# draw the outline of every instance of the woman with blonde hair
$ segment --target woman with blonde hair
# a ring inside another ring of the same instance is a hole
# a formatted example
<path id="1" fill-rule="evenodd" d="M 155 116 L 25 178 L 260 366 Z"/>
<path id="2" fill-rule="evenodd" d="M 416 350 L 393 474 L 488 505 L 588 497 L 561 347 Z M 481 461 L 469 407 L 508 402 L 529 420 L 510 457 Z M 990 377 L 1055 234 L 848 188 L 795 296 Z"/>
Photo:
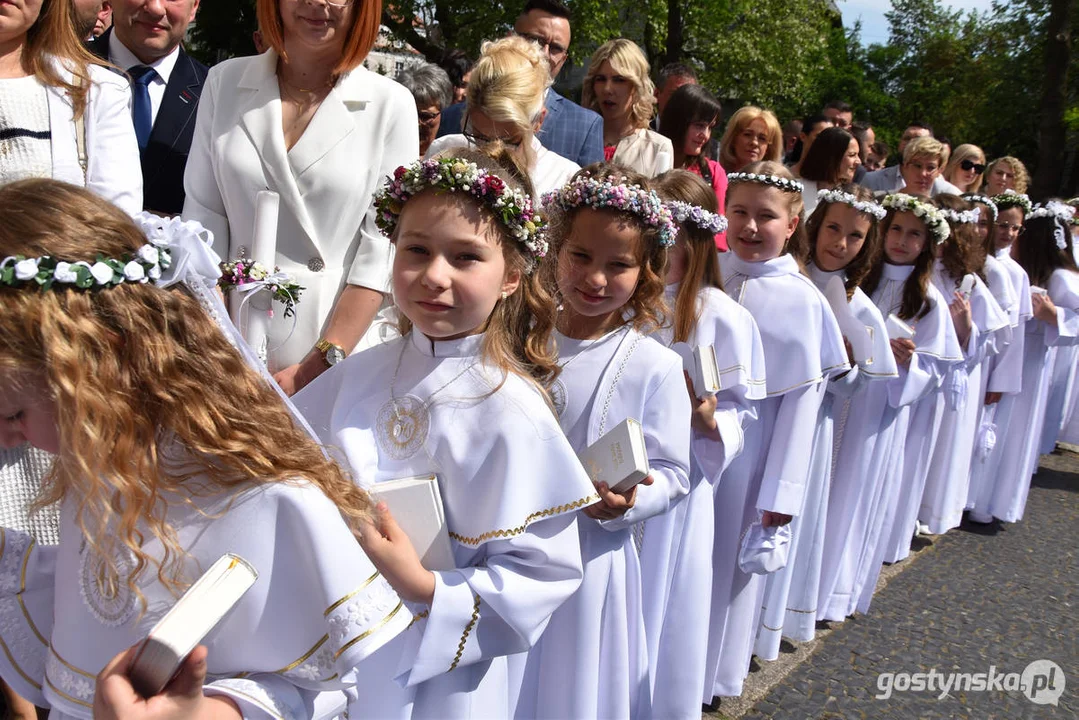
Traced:
<path id="1" fill-rule="evenodd" d="M 543 147 L 535 134 L 542 125 L 546 112 L 544 96 L 550 84 L 548 65 L 543 53 L 536 44 L 517 35 L 482 44 L 480 59 L 472 70 L 466 97 L 463 133 L 443 136 L 432 143 L 426 153 L 428 159 L 454 146 L 502 144 L 527 171 L 538 196 L 562 186 L 580 169 L 577 164 Z"/>
<path id="2" fill-rule="evenodd" d="M 945 180 L 951 183 L 960 190 L 960 194 L 967 193 L 977 193 L 982 184 L 986 167 L 986 158 L 981 148 L 972 144 L 960 144 L 953 152 L 945 168 L 943 175 Z"/>
<path id="3" fill-rule="evenodd" d="M 654 85 L 649 76 L 649 65 L 641 48 L 627 38 L 617 38 L 599 47 L 592 56 L 582 89 L 582 105 L 602 114 L 604 122 L 604 159 L 649 177 L 654 177 L 673 168 L 674 151 L 671 140 L 647 128 L 654 112 Z"/>
<path id="4" fill-rule="evenodd" d="M 738 172 L 751 163 L 763 161 L 779 162 L 782 151 L 782 131 L 776 116 L 770 111 L 754 106 L 741 107 L 730 119 L 720 142 L 720 164 L 729 172 Z"/>
<path id="5" fill-rule="evenodd" d="M 1026 194 L 1029 181 L 1029 174 L 1024 164 L 1018 158 L 1011 156 L 1004 156 L 991 161 L 986 170 L 986 189 L 985 194 L 991 197 L 995 197 L 1002 194 L 1007 190 L 1011 190 L 1019 194 Z"/>

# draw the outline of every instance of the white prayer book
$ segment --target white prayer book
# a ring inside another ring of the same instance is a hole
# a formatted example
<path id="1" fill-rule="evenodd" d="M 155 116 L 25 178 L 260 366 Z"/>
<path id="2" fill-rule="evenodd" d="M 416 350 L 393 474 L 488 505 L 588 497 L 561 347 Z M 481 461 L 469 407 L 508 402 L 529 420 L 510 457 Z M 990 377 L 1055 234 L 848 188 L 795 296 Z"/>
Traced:
<path id="1" fill-rule="evenodd" d="M 579 457 L 590 478 L 594 484 L 605 482 L 612 491 L 625 492 L 636 485 L 649 475 L 649 470 L 644 433 L 641 425 L 636 419 L 628 418 L 579 453 Z"/>
<path id="2" fill-rule="evenodd" d="M 844 281 L 840 276 L 833 276 L 826 285 L 823 293 L 827 299 L 843 335 L 851 345 L 855 360 L 859 365 L 868 366 L 873 364 L 873 328 L 862 323 L 854 313 L 850 306 Z"/>
<path id="3" fill-rule="evenodd" d="M 397 523 L 408 536 L 421 560 L 424 568 L 430 571 L 451 570 L 457 567 L 450 542 L 437 476 L 432 474 L 380 482 L 367 488 L 376 499 L 385 501 Z"/>
<path id="4" fill-rule="evenodd" d="M 225 554 L 214 563 L 179 599 L 176 603 L 158 622 L 143 641 L 133 660 L 129 674 L 134 689 L 145 699 L 160 693 L 179 669 L 184 660 L 255 583 L 258 573 L 245 559 L 233 554 Z"/>
<path id="5" fill-rule="evenodd" d="M 964 278 L 959 288 L 959 292 L 965 296 L 963 297 L 969 298 L 973 290 L 975 283 L 975 278 L 973 274 L 967 274 Z"/>
<path id="6" fill-rule="evenodd" d="M 1048 292 L 1047 290 L 1038 286 L 1031 285 L 1030 290 L 1032 294 L 1037 295 L 1047 296 Z"/>
<path id="7" fill-rule="evenodd" d="M 914 335 L 914 328 L 902 320 L 894 314 L 890 314 L 886 321 L 886 329 L 890 339 L 913 339 Z"/>
<path id="8" fill-rule="evenodd" d="M 715 395 L 721 388 L 719 372 L 714 346 L 710 345 L 704 345 L 691 349 L 691 362 L 687 363 L 694 390 L 698 397 L 702 397 L 706 395 Z"/>

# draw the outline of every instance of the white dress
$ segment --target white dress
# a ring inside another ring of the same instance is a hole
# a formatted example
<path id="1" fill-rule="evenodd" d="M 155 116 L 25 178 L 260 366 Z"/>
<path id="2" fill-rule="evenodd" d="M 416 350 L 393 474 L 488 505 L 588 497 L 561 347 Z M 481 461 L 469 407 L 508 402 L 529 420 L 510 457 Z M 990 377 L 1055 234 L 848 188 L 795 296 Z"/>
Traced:
<path id="1" fill-rule="evenodd" d="M 640 421 L 644 431 L 653 485 L 638 487 L 635 505 L 618 520 L 596 521 L 582 514 L 578 517 L 585 576 L 579 590 L 555 613 L 544 635 L 527 655 L 516 718 L 652 718 L 647 654 L 641 592 L 641 566 L 636 545 L 643 521 L 665 513 L 689 491 L 690 441 L 690 407 L 679 356 L 653 339 L 625 326 L 600 342 L 576 341 L 555 333 L 560 352 L 565 348 L 574 354 L 564 364 L 562 425 L 574 449 L 582 450 L 629 416 Z M 578 385 L 571 376 L 583 373 L 593 382 Z M 643 542 L 649 541 L 645 528 Z"/>
<path id="2" fill-rule="evenodd" d="M 378 482 L 436 473 L 457 569 L 436 572 L 436 589 L 431 607 L 414 607 L 414 624 L 378 653 L 360 681 L 348 714 L 352 718 L 429 718 L 508 717 L 511 700 L 506 656 L 527 650 L 539 638 L 554 611 L 578 588 L 582 572 L 575 511 L 596 500 L 595 491 L 540 392 L 519 375 L 506 376 L 480 359 L 483 334 L 434 343 L 418 331 L 350 357 L 297 394 L 294 401 L 323 442 L 337 450 L 356 481 L 377 493 Z"/>
<path id="3" fill-rule="evenodd" d="M 576 163 L 561 156 L 543 146 L 537 138 L 533 136 L 531 146 L 535 156 L 534 164 L 528 171 L 537 199 L 545 193 L 559 188 L 566 184 L 580 168 Z M 465 135 L 457 133 L 444 136 L 433 141 L 425 156 L 427 158 L 433 157 L 437 154 L 454 147 L 475 147 Z"/>
<path id="4" fill-rule="evenodd" d="M 973 326 L 967 344 L 963 349 L 964 360 L 950 367 L 944 385 L 946 404 L 935 449 L 926 480 L 918 516 L 920 522 L 927 525 L 931 534 L 942 534 L 960 525 L 967 500 L 971 459 L 978 431 L 978 420 L 984 401 L 983 363 L 986 359 L 994 356 L 1011 334 L 1009 318 L 999 305 L 984 282 L 975 274 L 974 283 L 969 299 Z M 933 273 L 933 283 L 947 301 L 951 301 L 960 283 L 948 274 L 939 259 Z"/>
<path id="5" fill-rule="evenodd" d="M 715 529 L 715 491 L 726 467 L 742 452 L 745 428 L 755 421 L 757 404 L 765 395 L 764 351 L 759 331 L 750 313 L 717 288 L 705 287 L 698 292 L 698 318 L 688 341 L 672 345 L 683 358 L 683 366 L 688 370 L 693 348 L 712 344 L 716 354 L 721 389 L 716 396 L 715 418 L 721 439 L 720 443 L 693 432 L 689 495 L 668 512 L 646 521 L 642 551 L 645 624 L 649 650 L 653 718 L 699 718 L 701 701 L 704 691 L 708 636 L 707 627 L 712 601 L 713 540 Z M 668 327 L 658 335 L 667 343 L 673 342 L 673 333 Z M 678 286 L 668 286 L 668 300 L 672 303 Z"/>
<path id="6" fill-rule="evenodd" d="M 871 384 L 880 386 L 882 381 L 899 377 L 881 313 L 861 289 L 856 287 L 848 302 L 853 314 L 862 324 L 871 340 L 871 354 L 861 360 L 848 372 L 829 381 L 818 419 L 810 477 L 817 479 L 819 487 L 808 490 L 804 513 L 797 521 L 796 534 L 792 540 L 793 558 L 786 567 L 770 576 L 765 601 L 766 610 L 756 645 L 756 654 L 767 660 L 777 659 L 781 636 L 804 642 L 814 638 L 826 538 L 832 532 L 843 533 L 847 528 L 844 524 L 834 530 L 827 524 L 835 480 L 832 475 L 843 441 L 855 443 L 867 440 L 866 432 L 875 429 L 856 422 L 850 425 L 851 406 Z M 807 269 L 815 285 L 823 291 L 832 277 L 846 278 L 843 271 L 826 272 L 811 264 Z M 849 483 L 838 488 L 840 492 L 852 492 Z M 784 615 L 770 611 L 772 607 L 784 607 Z M 870 478 L 859 478 L 860 485 Z"/>
<path id="7" fill-rule="evenodd" d="M 226 551 L 237 554 L 252 564 L 260 576 L 253 587 L 203 642 L 209 648 L 206 695 L 226 695 L 240 707 L 245 718 L 290 719 L 336 717 L 346 706 L 345 688 L 351 692 L 373 653 L 406 628 L 412 615 L 362 551 L 335 506 L 311 485 L 277 483 L 241 490 L 237 495 L 195 498 L 191 505 L 171 497 L 167 517 L 187 555 L 182 562 L 182 579 L 190 584 Z M 77 504 L 72 497 L 62 505 L 60 545 L 44 547 L 14 530 L 0 530 L 0 634 L 6 652 L 0 656 L 0 674 L 16 692 L 40 706 L 52 708 L 51 718 L 90 718 L 96 675 L 117 654 L 140 641 L 176 600 L 150 568 L 138 582 L 147 607 L 144 614 L 137 598 L 122 581 L 119 592 L 105 592 L 101 582 L 102 558 L 85 542 L 76 521 Z M 121 548 L 108 550 L 120 568 L 132 569 L 135 555 Z M 153 557 L 162 558 L 162 548 L 155 538 L 142 546 Z"/>
<path id="8" fill-rule="evenodd" d="M 841 334 L 829 304 L 789 254 L 758 263 L 745 262 L 732 252 L 719 256 L 726 292 L 748 310 L 757 322 L 762 337 L 767 373 L 766 398 L 759 403 L 759 420 L 746 429 L 743 453 L 727 468 L 720 481 L 716 496 L 715 563 L 713 570 L 713 596 L 704 702 L 711 702 L 713 696 L 739 696 L 748 671 L 758 624 L 765 583 L 762 576 L 743 573 L 736 562 L 742 532 L 765 510 L 799 516 L 806 503 L 816 421 L 828 379 L 849 369 Z"/>

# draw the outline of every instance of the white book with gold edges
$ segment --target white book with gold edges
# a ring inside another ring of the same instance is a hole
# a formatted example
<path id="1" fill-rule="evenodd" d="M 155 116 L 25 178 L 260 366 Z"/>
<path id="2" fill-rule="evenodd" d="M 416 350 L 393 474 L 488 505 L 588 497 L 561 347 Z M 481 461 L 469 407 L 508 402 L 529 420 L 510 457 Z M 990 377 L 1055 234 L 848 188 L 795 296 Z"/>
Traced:
<path id="1" fill-rule="evenodd" d="M 886 329 L 890 339 L 913 339 L 915 329 L 894 314 L 889 314 L 886 323 Z"/>
<path id="2" fill-rule="evenodd" d="M 190 587 L 158 622 L 143 641 L 132 662 L 129 677 L 135 690 L 145 699 L 160 693 L 179 669 L 184 660 L 257 581 L 258 573 L 245 559 L 233 554 L 224 554 Z"/>
<path id="3" fill-rule="evenodd" d="M 367 488 L 375 499 L 385 502 L 397 523 L 408 536 L 418 554 L 425 569 L 430 571 L 453 570 L 456 565 L 450 542 L 437 476 L 433 473 L 381 482 Z"/>
<path id="4" fill-rule="evenodd" d="M 719 372 L 714 346 L 710 345 L 697 346 L 691 350 L 691 361 L 686 363 L 687 369 L 690 373 L 694 391 L 699 398 L 708 395 L 715 395 L 721 388 Z"/>
<path id="5" fill-rule="evenodd" d="M 614 492 L 625 492 L 636 485 L 649 475 L 649 470 L 644 433 L 641 424 L 633 418 L 628 418 L 579 453 L 579 458 L 593 483 L 597 485 L 603 481 Z"/>

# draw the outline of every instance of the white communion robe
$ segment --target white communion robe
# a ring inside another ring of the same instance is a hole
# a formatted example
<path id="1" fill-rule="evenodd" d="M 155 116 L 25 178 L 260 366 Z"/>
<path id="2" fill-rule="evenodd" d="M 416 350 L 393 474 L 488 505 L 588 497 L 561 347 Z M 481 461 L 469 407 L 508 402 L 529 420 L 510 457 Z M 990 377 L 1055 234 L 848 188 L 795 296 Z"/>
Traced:
<path id="1" fill-rule="evenodd" d="M 848 373 L 830 380 L 819 415 L 810 478 L 818 481 L 818 487 L 809 489 L 803 515 L 799 518 L 792 546 L 794 554 L 786 567 L 769 576 L 764 613 L 756 645 L 756 654 L 767 661 L 777 659 L 782 636 L 804 642 L 814 638 L 826 535 L 829 531 L 827 518 L 834 481 L 833 472 L 841 444 L 848 435 L 851 442 L 858 442 L 869 427 L 849 424 L 851 403 L 871 384 L 899 376 L 881 313 L 860 288 L 855 288 L 847 303 L 871 340 L 871 353 L 857 362 Z M 846 283 L 845 271 L 824 271 L 811 264 L 806 269 L 814 283 L 822 292 L 833 277 L 839 277 Z M 770 611 L 773 607 L 785 609 L 783 615 Z"/>
<path id="2" fill-rule="evenodd" d="M 436 588 L 431 606 L 413 608 L 412 626 L 374 656 L 361 679 L 348 712 L 351 719 L 509 717 L 511 692 L 505 656 L 526 651 L 542 633 L 553 611 L 578 588 L 582 573 L 575 511 L 597 499 L 593 488 L 542 394 L 521 376 L 504 373 L 484 363 L 480 356 L 483 334 L 434 343 L 418 331 L 354 355 L 313 382 L 293 399 L 324 443 L 338 450 L 355 481 L 377 493 L 379 482 L 436 473 L 457 569 L 435 572 Z M 393 406 L 405 409 L 405 425 Z"/>
<path id="3" fill-rule="evenodd" d="M 942 534 L 960 525 L 967 500 L 971 459 L 978 430 L 978 419 L 984 400 L 983 364 L 986 359 L 994 356 L 1011 334 L 1010 320 L 980 277 L 972 274 L 974 282 L 969 299 L 972 319 L 972 329 L 963 353 L 964 360 L 951 366 L 944 385 L 946 404 L 918 513 L 919 522 L 927 525 L 931 534 Z M 934 269 L 933 282 L 946 300 L 952 300 L 955 292 L 965 278 L 958 281 L 949 275 L 939 259 Z"/>
<path id="4" fill-rule="evenodd" d="M 996 251 L 994 258 L 1008 277 L 1012 293 L 1016 299 L 1010 319 L 1012 323 L 1011 341 L 993 361 L 990 380 L 986 391 L 1001 392 L 1004 396 L 997 404 L 987 407 L 983 422 L 987 420 L 993 424 L 996 446 L 1000 446 L 1004 441 L 1011 414 L 1016 405 L 1016 398 L 1008 396 L 1018 395 L 1023 389 L 1026 328 L 1033 315 L 1029 279 L 1024 269 L 1011 257 L 1010 246 Z M 991 462 L 998 462 L 1000 456 L 991 450 L 980 451 L 976 447 L 972 459 L 971 479 L 968 491 L 967 508 L 977 517 L 987 521 L 991 516 L 984 511 L 992 492 L 991 488 L 996 481 L 997 469 Z"/>
<path id="5" fill-rule="evenodd" d="M 711 702 L 713 696 L 739 696 L 749 669 L 765 585 L 763 576 L 743 573 L 736 562 L 741 536 L 762 510 L 800 516 L 805 505 L 818 412 L 828 379 L 849 369 L 840 329 L 826 300 L 808 278 L 800 272 L 797 261 L 789 254 L 758 263 L 745 262 L 731 251 L 719 256 L 726 292 L 749 311 L 758 324 L 764 348 L 767 375 L 766 398 L 759 403 L 759 420 L 746 428 L 743 453 L 726 469 L 717 487 L 713 579 L 713 596 L 704 702 Z"/>
<path id="6" fill-rule="evenodd" d="M 960 360 L 961 352 L 951 324 L 949 310 L 938 290 L 930 283 L 927 290 L 923 317 L 906 321 L 914 326 L 914 351 L 908 365 L 899 367 L 899 378 L 887 383 L 886 393 L 888 406 L 881 426 L 892 430 L 876 437 L 881 453 L 872 469 L 883 477 L 864 512 L 866 525 L 861 545 L 847 548 L 856 558 L 849 585 L 837 586 L 830 603 L 837 608 L 840 595 L 846 593 L 847 605 L 843 615 L 851 615 L 856 611 L 867 612 L 874 593 L 891 527 L 898 512 L 900 497 L 908 498 L 906 510 L 910 520 L 904 519 L 912 532 L 921 492 L 902 494 L 911 483 L 904 473 L 907 446 L 911 443 L 924 444 L 925 427 L 913 423 L 919 404 L 931 404 L 940 393 L 940 387 L 949 365 Z M 871 297 L 884 317 L 900 311 L 904 287 L 913 271 L 913 266 L 897 266 L 885 263 L 881 280 Z"/>
<path id="7" fill-rule="evenodd" d="M 715 526 L 715 491 L 726 467 L 743 451 L 744 428 L 756 420 L 756 405 L 765 395 L 764 351 L 759 331 L 750 313 L 718 288 L 706 287 L 698 291 L 697 320 L 687 341 L 673 344 L 672 348 L 682 356 L 684 369 L 689 369 L 695 347 L 713 346 L 721 379 L 714 415 L 721 441 L 717 442 L 693 432 L 689 495 L 666 513 L 649 519 L 645 525 L 641 561 L 644 586 L 644 608 L 652 690 L 652 713 L 655 718 L 699 718 L 704 687 L 708 637 L 707 629 L 712 601 L 713 542 Z M 673 331 L 667 328 L 656 335 L 666 343 L 673 343 Z M 668 301 L 673 304 L 678 285 L 668 286 Z"/>
<path id="8" fill-rule="evenodd" d="M 649 673 L 642 604 L 641 563 L 634 541 L 647 519 L 666 513 L 689 492 L 691 410 L 679 356 L 654 339 L 625 326 L 598 342 L 576 341 L 554 333 L 561 354 L 563 347 L 579 350 L 564 365 L 562 424 L 572 446 L 580 452 L 628 417 L 639 420 L 644 432 L 652 486 L 638 486 L 635 505 L 617 520 L 597 521 L 581 514 L 578 519 L 585 575 L 579 590 L 556 611 L 544 635 L 527 655 L 516 718 L 651 718 Z M 573 382 L 583 372 L 586 384 Z"/>
<path id="9" fill-rule="evenodd" d="M 181 579 L 189 585 L 227 551 L 243 557 L 260 573 L 255 584 L 203 642 L 209 648 L 206 695 L 226 695 L 239 706 L 245 718 L 301 719 L 334 717 L 346 708 L 346 693 L 366 671 L 371 655 L 406 628 L 412 615 L 360 548 L 336 507 L 318 490 L 306 483 L 259 485 L 232 493 L 188 498 L 168 497 L 167 519 L 184 551 Z M 16 692 L 39 706 L 52 708 L 50 719 L 91 718 L 96 675 L 117 654 L 138 643 L 177 600 L 149 567 L 138 581 L 146 611 L 122 579 L 117 592 L 102 586 L 103 557 L 85 540 L 76 522 L 77 500 L 69 497 L 62 505 L 60 545 L 42 547 L 18 531 L 0 530 L 0 633 L 5 651 L 0 657 L 0 675 Z M 104 550 L 125 574 L 135 567 L 135 553 L 115 545 Z M 161 560 L 162 545 L 144 527 L 144 552 Z"/>
<path id="10" fill-rule="evenodd" d="M 986 474 L 972 510 L 979 515 L 996 517 L 1006 522 L 1016 522 L 1022 519 L 1032 474 L 1036 471 L 1053 359 L 1057 348 L 1073 346 L 1079 341 L 1079 275 L 1067 269 L 1054 270 L 1046 289 L 1057 308 L 1056 323 L 1048 324 L 1036 318 L 1026 321 L 1025 330 L 1022 393 L 1002 398 L 996 415 L 998 442 L 985 463 Z"/>

